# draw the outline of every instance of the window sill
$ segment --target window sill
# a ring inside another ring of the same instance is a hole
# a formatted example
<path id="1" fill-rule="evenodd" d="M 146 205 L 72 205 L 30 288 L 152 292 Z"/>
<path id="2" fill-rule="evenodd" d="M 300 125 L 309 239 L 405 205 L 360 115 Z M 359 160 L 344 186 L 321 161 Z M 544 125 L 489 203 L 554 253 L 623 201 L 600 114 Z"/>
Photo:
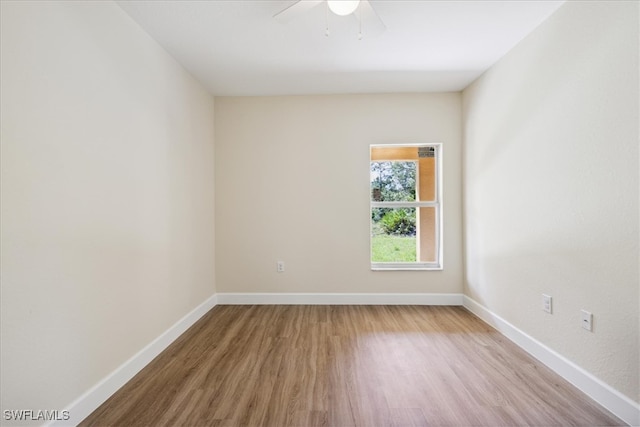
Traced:
<path id="1" fill-rule="evenodd" d="M 443 270 L 442 265 L 431 263 L 371 263 L 371 271 L 434 271 Z"/>

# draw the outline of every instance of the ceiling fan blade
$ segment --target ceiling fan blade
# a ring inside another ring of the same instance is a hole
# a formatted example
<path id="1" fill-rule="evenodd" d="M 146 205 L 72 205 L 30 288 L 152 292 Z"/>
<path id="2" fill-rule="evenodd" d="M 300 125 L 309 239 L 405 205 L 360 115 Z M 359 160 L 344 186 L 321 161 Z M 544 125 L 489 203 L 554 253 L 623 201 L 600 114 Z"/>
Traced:
<path id="1" fill-rule="evenodd" d="M 277 20 L 283 23 L 288 22 L 302 14 L 304 12 L 316 6 L 325 0 L 298 0 L 287 7 L 273 16 Z"/>
<path id="2" fill-rule="evenodd" d="M 379 35 L 386 30 L 386 26 L 374 8 L 369 0 L 361 0 L 357 10 L 358 17 L 361 21 L 362 32 L 365 37 Z"/>

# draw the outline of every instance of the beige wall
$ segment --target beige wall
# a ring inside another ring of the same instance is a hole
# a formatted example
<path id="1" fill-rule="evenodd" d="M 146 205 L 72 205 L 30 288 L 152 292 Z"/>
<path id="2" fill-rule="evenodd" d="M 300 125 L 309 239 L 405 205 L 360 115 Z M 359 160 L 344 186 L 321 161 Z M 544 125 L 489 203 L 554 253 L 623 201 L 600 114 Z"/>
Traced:
<path id="1" fill-rule="evenodd" d="M 569 2 L 463 93 L 465 142 L 464 153 L 466 280 L 465 293 L 509 322 L 636 401 L 639 401 L 639 245 L 638 18 L 638 2 Z M 580 309 L 594 313 L 594 332 L 588 332 L 580 328 Z M 553 296 L 553 316 L 541 311 L 541 293 Z"/>
<path id="2" fill-rule="evenodd" d="M 302 96 L 294 97 L 216 97 L 216 278 L 218 292 L 388 293 L 462 293 L 461 186 L 461 94 L 438 94 Z M 370 271 L 369 144 L 418 143 L 442 142 L 444 146 L 444 271 L 374 272 Z M 276 260 L 285 261 L 285 273 L 276 273 Z"/>
<path id="3" fill-rule="evenodd" d="M 2 409 L 61 410 L 214 293 L 213 99 L 114 3 L 107 2 L 1 2 L 2 253 L 1 356 Z"/>

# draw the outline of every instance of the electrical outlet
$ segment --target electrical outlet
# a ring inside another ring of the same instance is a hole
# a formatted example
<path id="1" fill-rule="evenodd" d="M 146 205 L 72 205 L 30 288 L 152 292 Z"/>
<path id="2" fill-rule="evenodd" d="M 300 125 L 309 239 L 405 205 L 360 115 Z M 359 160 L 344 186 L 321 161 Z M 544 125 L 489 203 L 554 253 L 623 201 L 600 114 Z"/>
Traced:
<path id="1" fill-rule="evenodd" d="M 285 271 L 285 266 L 284 261 L 277 261 L 277 272 L 281 273 Z"/>
<path id="2" fill-rule="evenodd" d="M 581 324 L 582 328 L 588 330 L 588 331 L 592 331 L 592 323 L 593 317 L 592 313 L 589 312 L 585 310 L 581 310 Z"/>
<path id="3" fill-rule="evenodd" d="M 542 310 L 550 314 L 552 314 L 552 297 L 548 295 L 544 294 L 542 294 Z"/>

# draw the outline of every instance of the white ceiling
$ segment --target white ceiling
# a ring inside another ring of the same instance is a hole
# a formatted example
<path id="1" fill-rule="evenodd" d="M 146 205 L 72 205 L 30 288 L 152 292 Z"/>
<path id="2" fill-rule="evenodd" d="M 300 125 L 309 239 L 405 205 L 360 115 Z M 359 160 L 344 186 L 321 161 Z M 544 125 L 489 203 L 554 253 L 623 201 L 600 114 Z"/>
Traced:
<path id="1" fill-rule="evenodd" d="M 458 91 L 464 88 L 504 55 L 559 7 L 564 1 L 526 1 L 522 0 L 492 1 L 371 0 L 371 4 L 386 26 L 386 31 L 378 35 L 367 33 L 367 27 L 363 28 L 363 39 L 357 39 L 358 23 L 354 16 L 341 17 L 330 15 L 331 36 L 325 37 L 326 9 L 324 3 L 310 9 L 286 23 L 274 19 L 273 15 L 295 2 L 278 0 L 142 1 L 134 0 L 117 2 L 132 18 L 215 95 L 271 95 Z"/>

